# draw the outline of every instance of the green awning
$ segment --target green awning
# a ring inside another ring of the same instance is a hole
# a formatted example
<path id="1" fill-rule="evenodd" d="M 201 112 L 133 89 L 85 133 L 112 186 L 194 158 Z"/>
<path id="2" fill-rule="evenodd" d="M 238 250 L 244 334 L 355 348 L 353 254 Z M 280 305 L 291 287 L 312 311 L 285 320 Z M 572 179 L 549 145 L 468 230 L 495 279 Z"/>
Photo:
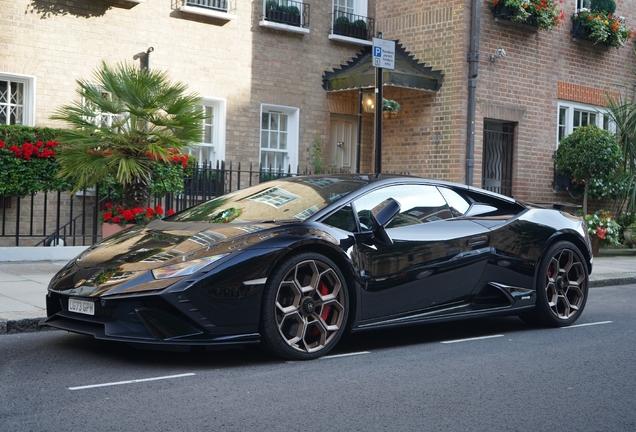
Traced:
<path id="1" fill-rule="evenodd" d="M 438 91 L 441 87 L 444 76 L 442 72 L 433 70 L 418 61 L 403 48 L 402 44 L 396 43 L 395 70 L 383 69 L 383 86 L 393 86 L 434 92 Z M 323 76 L 323 88 L 328 91 L 343 91 L 347 90 L 371 88 L 375 87 L 375 79 L 376 69 L 372 64 L 372 46 L 366 46 L 363 51 L 345 65 L 331 72 L 325 72 Z"/>

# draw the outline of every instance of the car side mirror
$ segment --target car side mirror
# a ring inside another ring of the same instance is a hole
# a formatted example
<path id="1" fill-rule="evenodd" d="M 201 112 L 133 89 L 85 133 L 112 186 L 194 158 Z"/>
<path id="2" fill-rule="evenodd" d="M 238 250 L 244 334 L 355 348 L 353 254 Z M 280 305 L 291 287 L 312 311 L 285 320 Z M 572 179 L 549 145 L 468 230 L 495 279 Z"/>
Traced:
<path id="1" fill-rule="evenodd" d="M 374 231 L 374 238 L 378 241 L 384 244 L 393 244 L 392 240 L 386 232 L 386 227 L 395 217 L 400 212 L 401 208 L 400 204 L 394 198 L 389 198 L 376 206 L 371 211 L 372 218 L 374 219 L 374 225 L 376 228 Z"/>

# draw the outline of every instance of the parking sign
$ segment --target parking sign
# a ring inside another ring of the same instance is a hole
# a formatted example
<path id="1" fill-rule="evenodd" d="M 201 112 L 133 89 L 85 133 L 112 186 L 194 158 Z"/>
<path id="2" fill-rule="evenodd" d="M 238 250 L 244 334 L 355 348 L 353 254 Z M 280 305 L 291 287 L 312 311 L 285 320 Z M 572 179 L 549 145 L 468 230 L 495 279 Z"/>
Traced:
<path id="1" fill-rule="evenodd" d="M 373 55 L 373 66 L 393 70 L 395 67 L 395 41 L 381 39 L 377 38 L 373 38 L 373 47 L 372 51 Z"/>

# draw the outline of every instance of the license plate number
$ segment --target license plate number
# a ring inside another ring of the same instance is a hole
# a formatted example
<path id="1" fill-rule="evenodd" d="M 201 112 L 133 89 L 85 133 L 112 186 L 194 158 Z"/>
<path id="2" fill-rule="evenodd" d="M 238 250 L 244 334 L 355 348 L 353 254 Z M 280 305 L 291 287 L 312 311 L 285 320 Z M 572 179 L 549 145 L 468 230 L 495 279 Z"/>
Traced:
<path id="1" fill-rule="evenodd" d="M 89 315 L 95 315 L 95 303 L 91 301 L 82 300 L 75 298 L 70 298 L 68 302 L 68 311 L 78 313 Z"/>

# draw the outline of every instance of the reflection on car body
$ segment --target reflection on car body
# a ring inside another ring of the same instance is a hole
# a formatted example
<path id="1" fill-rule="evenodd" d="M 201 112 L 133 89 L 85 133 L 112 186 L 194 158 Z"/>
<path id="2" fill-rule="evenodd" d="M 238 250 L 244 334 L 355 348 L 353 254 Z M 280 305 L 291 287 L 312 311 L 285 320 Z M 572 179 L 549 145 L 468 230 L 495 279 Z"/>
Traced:
<path id="1" fill-rule="evenodd" d="M 497 194 L 462 185 L 404 176 L 324 175 L 295 177 L 268 182 L 222 196 L 143 227 L 134 226 L 96 244 L 69 263 L 52 279 L 47 296 L 47 317 L 42 324 L 103 339 L 139 345 L 215 347 L 259 342 L 276 355 L 294 359 L 314 359 L 332 350 L 344 332 L 489 315 L 517 315 L 530 322 L 554 326 L 570 325 L 580 317 L 587 299 L 592 257 L 586 227 L 581 219 L 557 210 L 534 207 Z"/>

